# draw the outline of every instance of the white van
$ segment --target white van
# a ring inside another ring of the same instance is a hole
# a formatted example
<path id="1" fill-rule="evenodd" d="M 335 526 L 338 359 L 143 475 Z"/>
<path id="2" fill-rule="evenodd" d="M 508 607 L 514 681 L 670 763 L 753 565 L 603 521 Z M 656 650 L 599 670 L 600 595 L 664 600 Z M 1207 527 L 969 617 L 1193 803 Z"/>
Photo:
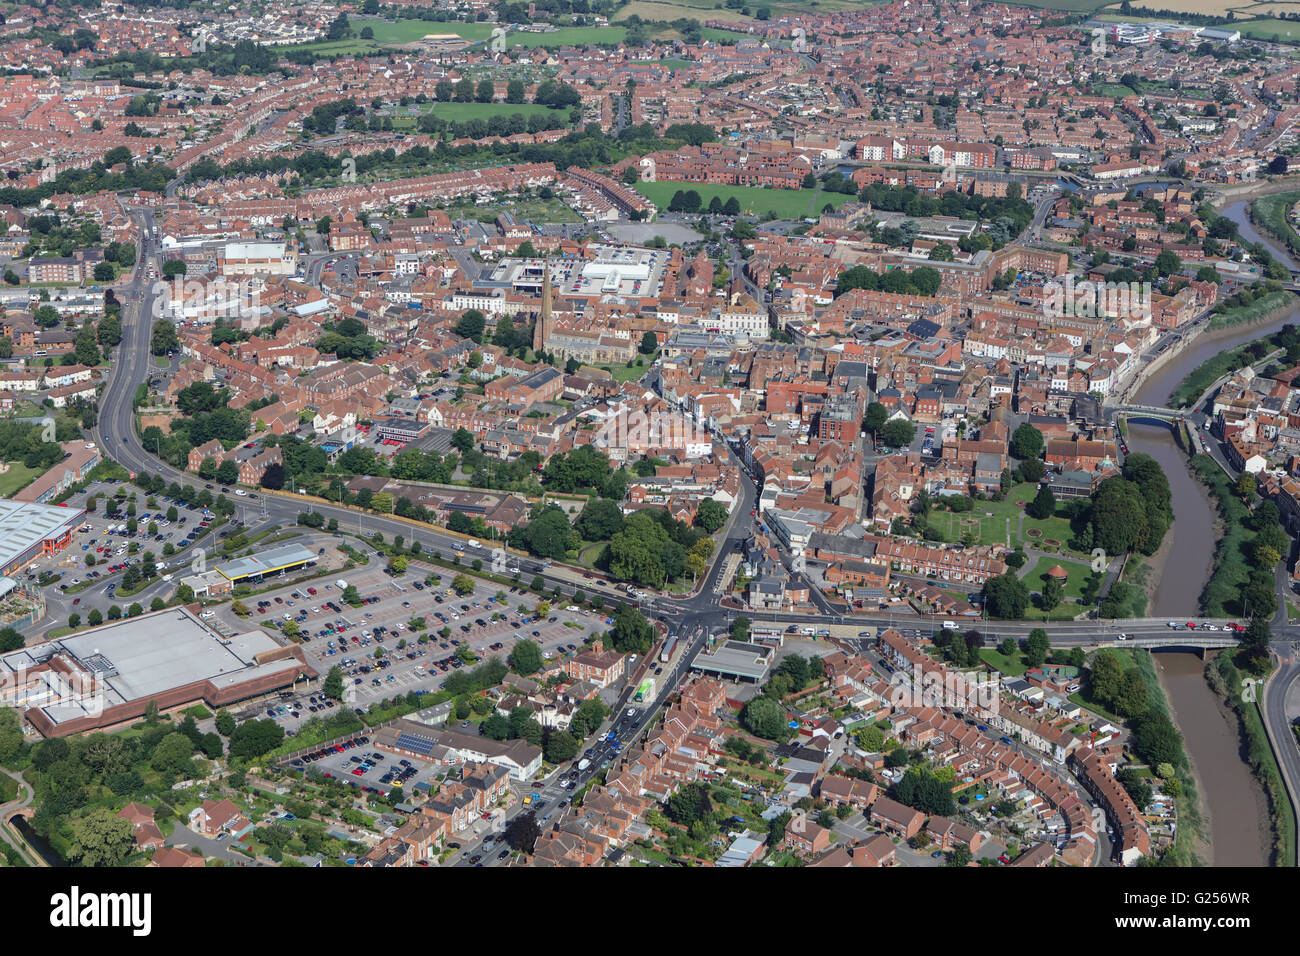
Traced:
<path id="1" fill-rule="evenodd" d="M 468 546 L 474 548 L 480 548 L 481 544 L 478 540 L 474 539 L 470 539 L 466 542 Z"/>
<path id="2" fill-rule="evenodd" d="M 956 622 L 946 620 L 942 622 L 942 629 L 947 630 L 955 631 L 960 630 Z"/>

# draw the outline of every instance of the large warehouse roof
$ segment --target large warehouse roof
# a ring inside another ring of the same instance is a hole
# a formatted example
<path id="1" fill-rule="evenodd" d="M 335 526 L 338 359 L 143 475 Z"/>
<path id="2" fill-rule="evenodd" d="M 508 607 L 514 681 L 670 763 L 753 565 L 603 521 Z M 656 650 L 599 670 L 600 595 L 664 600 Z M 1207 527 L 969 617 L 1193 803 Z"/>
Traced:
<path id="1" fill-rule="evenodd" d="M 32 547 L 45 540 L 59 538 L 75 528 L 83 518 L 83 512 L 79 509 L 0 499 L 0 568 L 7 567 Z"/>

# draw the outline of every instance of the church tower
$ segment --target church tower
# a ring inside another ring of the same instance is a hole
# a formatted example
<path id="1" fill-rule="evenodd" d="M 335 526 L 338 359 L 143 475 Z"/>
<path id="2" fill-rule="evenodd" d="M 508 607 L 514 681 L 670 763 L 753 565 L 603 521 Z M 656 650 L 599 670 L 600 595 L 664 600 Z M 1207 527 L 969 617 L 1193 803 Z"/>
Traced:
<path id="1" fill-rule="evenodd" d="M 541 314 L 535 326 L 533 347 L 534 353 L 539 353 L 544 350 L 545 343 L 552 335 L 554 331 L 554 326 L 551 277 L 548 257 L 544 262 L 544 274 L 543 281 Z"/>

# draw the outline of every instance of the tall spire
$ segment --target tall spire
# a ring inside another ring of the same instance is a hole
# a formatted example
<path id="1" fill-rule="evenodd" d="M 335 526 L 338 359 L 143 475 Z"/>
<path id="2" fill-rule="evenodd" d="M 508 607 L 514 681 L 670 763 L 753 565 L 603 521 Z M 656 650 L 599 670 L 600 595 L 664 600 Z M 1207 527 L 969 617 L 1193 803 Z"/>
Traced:
<path id="1" fill-rule="evenodd" d="M 544 261 L 544 274 L 543 281 L 541 314 L 535 329 L 533 348 L 535 353 L 543 351 L 546 341 L 551 337 L 553 330 L 553 307 L 552 298 L 553 294 L 548 256 Z"/>

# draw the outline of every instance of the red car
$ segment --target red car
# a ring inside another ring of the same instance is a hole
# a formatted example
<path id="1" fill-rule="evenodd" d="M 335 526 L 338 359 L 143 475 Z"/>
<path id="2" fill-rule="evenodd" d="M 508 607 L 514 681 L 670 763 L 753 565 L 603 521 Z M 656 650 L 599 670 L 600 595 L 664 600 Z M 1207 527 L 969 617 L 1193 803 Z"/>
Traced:
<path id="1" fill-rule="evenodd" d="M 1188 621 L 1186 626 L 1190 629 L 1196 629 L 1197 626 L 1196 623 Z"/>

